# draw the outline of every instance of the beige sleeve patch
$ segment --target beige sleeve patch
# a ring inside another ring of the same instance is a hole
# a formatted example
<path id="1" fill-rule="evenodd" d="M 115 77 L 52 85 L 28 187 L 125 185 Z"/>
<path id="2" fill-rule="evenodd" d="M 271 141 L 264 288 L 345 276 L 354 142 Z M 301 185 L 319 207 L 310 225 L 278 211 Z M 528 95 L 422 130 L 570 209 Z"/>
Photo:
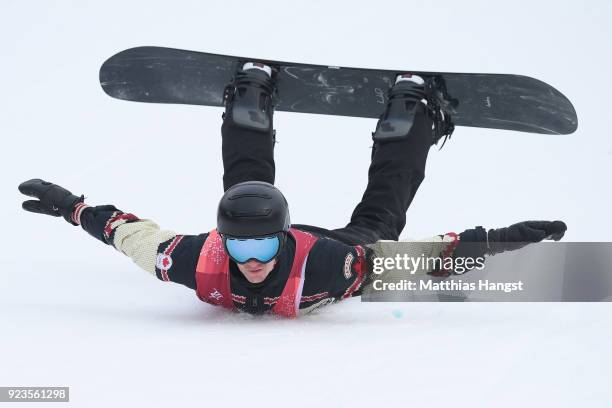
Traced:
<path id="1" fill-rule="evenodd" d="M 441 257 L 446 248 L 452 243 L 452 238 L 446 235 L 442 237 L 436 236 L 420 240 L 403 240 L 397 241 L 381 240 L 367 246 L 374 251 L 374 256 L 378 258 L 391 258 L 395 259 L 398 256 L 406 256 L 412 258 L 434 258 Z M 413 273 L 415 275 L 424 275 L 432 271 L 428 268 L 421 268 Z M 405 273 L 401 271 L 401 276 Z"/>
<path id="2" fill-rule="evenodd" d="M 114 244 L 115 248 L 129 257 L 139 266 L 146 271 L 155 275 L 155 267 L 159 245 L 164 242 L 169 240 L 177 235 L 174 231 L 164 230 L 160 230 L 159 226 L 150 220 L 138 220 L 140 221 L 123 224 L 117 227 L 114 234 Z"/>

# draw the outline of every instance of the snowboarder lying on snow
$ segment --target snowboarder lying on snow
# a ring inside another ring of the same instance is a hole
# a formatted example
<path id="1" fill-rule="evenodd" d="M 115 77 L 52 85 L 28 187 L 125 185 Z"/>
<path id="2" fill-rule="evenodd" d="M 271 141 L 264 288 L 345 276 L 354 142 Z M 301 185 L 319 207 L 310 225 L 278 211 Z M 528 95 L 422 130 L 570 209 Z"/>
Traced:
<path id="1" fill-rule="evenodd" d="M 209 303 L 254 314 L 269 312 L 290 317 L 361 293 L 372 275 L 372 259 L 381 254 L 382 240 L 397 240 L 405 225 L 405 214 L 423 178 L 429 147 L 448 131 L 442 111 L 434 111 L 426 101 L 429 96 L 421 78 L 408 75 L 399 76 L 389 92 L 389 103 L 376 128 L 367 188 L 347 227 L 331 230 L 305 225 L 291 225 L 287 203 L 280 191 L 273 186 L 275 176 L 273 114 L 275 87 L 271 68 L 260 64 L 248 62 L 236 76 L 228 89 L 222 131 L 223 180 L 225 193 L 219 203 L 217 228 L 201 235 L 182 235 L 162 229 L 152 222 L 121 211 L 111 205 L 91 207 L 62 187 L 37 179 L 27 181 L 18 186 L 21 193 L 39 199 L 23 202 L 23 208 L 31 212 L 64 217 L 70 224 L 79 225 L 94 237 L 132 258 L 139 266 L 163 280 L 179 283 L 195 290 L 200 299 Z M 425 240 L 425 252 L 430 256 L 454 257 L 461 256 L 480 257 L 512 249 L 547 238 L 560 239 L 567 228 L 561 221 L 529 221 L 487 231 L 481 227 L 467 230 L 460 234 L 448 233 Z M 453 274 L 452 270 L 427 271 L 439 274 Z"/>

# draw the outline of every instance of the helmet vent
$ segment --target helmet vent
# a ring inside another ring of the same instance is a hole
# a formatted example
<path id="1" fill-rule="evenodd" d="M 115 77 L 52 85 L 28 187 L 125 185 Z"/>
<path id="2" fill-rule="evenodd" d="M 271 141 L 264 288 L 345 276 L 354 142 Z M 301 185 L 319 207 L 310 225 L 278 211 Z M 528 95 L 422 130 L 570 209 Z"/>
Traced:
<path id="1" fill-rule="evenodd" d="M 226 214 L 231 217 L 264 217 L 269 216 L 272 211 L 271 209 L 257 209 L 259 210 L 249 211 L 226 211 Z"/>
<path id="2" fill-rule="evenodd" d="M 256 198 L 269 199 L 273 198 L 270 195 L 261 193 L 241 193 L 239 194 L 234 194 L 228 197 L 229 200 L 233 200 L 243 198 Z"/>

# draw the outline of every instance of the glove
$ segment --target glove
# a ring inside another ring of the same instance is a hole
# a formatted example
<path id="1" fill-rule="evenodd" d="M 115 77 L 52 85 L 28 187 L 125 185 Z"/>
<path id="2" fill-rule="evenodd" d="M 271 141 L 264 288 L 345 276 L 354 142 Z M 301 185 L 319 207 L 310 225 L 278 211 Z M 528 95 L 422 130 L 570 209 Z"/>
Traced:
<path id="1" fill-rule="evenodd" d="M 489 248 L 487 254 L 494 255 L 506 251 L 511 251 L 521 248 L 530 243 L 534 243 L 539 242 L 545 239 L 551 239 L 558 241 L 562 238 L 567 228 L 566 224 L 561 221 L 527 221 L 515 224 L 505 228 L 489 230 L 488 237 Z"/>
<path id="2" fill-rule="evenodd" d="M 63 216 L 64 219 L 73 225 L 78 225 L 71 218 L 74 207 L 79 203 L 84 202 L 84 196 L 79 197 L 74 195 L 69 191 L 55 184 L 38 179 L 31 179 L 19 185 L 18 189 L 23 194 L 28 196 L 37 198 L 39 200 L 30 200 L 22 202 L 22 208 L 27 211 L 35 213 L 50 215 L 56 217 Z"/>
<path id="3" fill-rule="evenodd" d="M 460 240 L 454 255 L 476 257 L 474 256 L 493 255 L 506 251 L 510 251 L 519 249 L 530 243 L 540 242 L 545 239 L 551 239 L 558 241 L 563 237 L 567 227 L 565 223 L 561 221 L 527 221 L 515 224 L 506 228 L 492 229 L 487 232 L 482 226 L 467 230 L 460 234 Z"/>

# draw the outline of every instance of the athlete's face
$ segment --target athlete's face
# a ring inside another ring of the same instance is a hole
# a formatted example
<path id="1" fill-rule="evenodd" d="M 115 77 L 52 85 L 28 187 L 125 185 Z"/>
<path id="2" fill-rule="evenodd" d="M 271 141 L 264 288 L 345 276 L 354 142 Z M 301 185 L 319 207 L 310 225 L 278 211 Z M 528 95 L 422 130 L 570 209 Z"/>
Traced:
<path id="1" fill-rule="evenodd" d="M 251 260 L 243 264 L 237 264 L 238 267 L 248 281 L 252 283 L 259 283 L 265 280 L 265 279 L 270 273 L 273 269 L 277 260 L 275 259 L 267 263 L 262 263 L 256 260 Z"/>

